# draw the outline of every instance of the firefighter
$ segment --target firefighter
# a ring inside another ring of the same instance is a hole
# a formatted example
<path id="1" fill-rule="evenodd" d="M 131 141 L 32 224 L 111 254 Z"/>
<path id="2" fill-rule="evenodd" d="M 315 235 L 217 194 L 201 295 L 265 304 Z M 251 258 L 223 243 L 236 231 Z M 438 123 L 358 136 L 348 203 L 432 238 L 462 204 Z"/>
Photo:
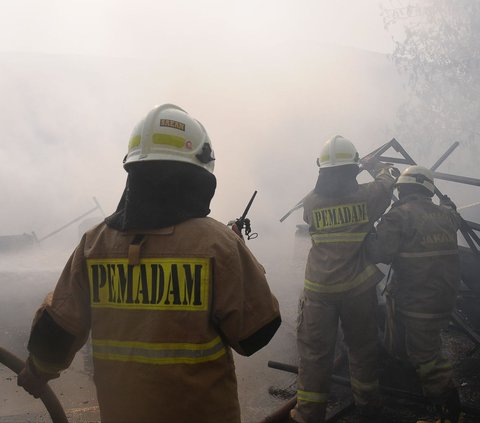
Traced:
<path id="1" fill-rule="evenodd" d="M 376 179 L 371 183 L 359 184 L 356 179 L 359 169 L 359 155 L 352 142 L 338 134 L 324 144 L 317 162 L 320 168 L 315 188 L 304 200 L 304 220 L 309 226 L 312 244 L 307 261 L 303 294 L 300 300 L 297 333 L 297 341 L 299 357 L 299 371 L 297 383 L 297 403 L 290 415 L 291 421 L 301 423 L 324 422 L 330 386 L 330 379 L 333 369 L 334 357 L 338 326 L 340 321 L 348 351 L 352 390 L 359 414 L 369 416 L 377 413 L 380 406 L 379 384 L 376 367 L 377 361 L 376 284 L 383 279 L 383 273 L 366 259 L 362 243 L 374 224 L 390 204 L 395 178 L 390 174 L 391 166 L 377 161 L 366 164 Z"/>
<path id="2" fill-rule="evenodd" d="M 155 108 L 133 129 L 124 163 L 128 175 L 125 189 L 116 211 L 102 223 L 86 232 L 65 266 L 53 293 L 49 295 L 35 316 L 28 344 L 29 355 L 26 366 L 19 375 L 17 383 L 37 398 L 42 393 L 46 382 L 66 369 L 91 332 L 94 366 L 94 377 L 102 422 L 201 422 L 210 423 L 241 422 L 232 348 L 241 355 L 249 356 L 268 344 L 281 322 L 278 302 L 268 286 L 264 270 L 240 237 L 225 225 L 207 216 L 216 185 L 212 144 L 202 124 L 176 105 L 166 104 Z"/>
<path id="3" fill-rule="evenodd" d="M 454 383 L 451 364 L 441 353 L 442 347 L 441 330 L 448 325 L 449 317 L 455 306 L 455 300 L 461 277 L 457 241 L 457 232 L 462 221 L 453 203 L 446 197 L 441 197 L 440 205 L 434 204 L 432 198 L 435 193 L 433 172 L 423 166 L 410 166 L 403 171 L 396 184 L 400 199 L 393 204 L 391 210 L 383 216 L 372 237 L 368 237 L 367 250 L 369 258 L 377 263 L 391 264 L 393 271 L 391 281 L 387 284 L 386 295 L 387 314 L 385 334 L 385 347 L 392 356 L 401 360 L 408 360 L 414 367 L 422 385 L 424 395 L 431 400 L 438 415 L 430 420 L 419 420 L 419 422 L 432 421 L 455 423 L 459 422 L 460 408 L 459 395 Z"/>

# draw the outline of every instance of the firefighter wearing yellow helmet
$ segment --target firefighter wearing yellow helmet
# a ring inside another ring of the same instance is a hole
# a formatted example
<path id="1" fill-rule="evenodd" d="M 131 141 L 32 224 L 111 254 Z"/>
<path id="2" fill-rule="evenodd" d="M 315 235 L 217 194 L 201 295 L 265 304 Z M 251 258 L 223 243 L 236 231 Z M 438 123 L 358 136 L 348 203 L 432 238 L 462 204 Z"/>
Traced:
<path id="1" fill-rule="evenodd" d="M 395 180 L 388 171 L 389 166 L 379 162 L 372 164 L 375 181 L 359 185 L 356 179 L 359 169 L 359 154 L 351 141 L 338 135 L 324 142 L 317 163 L 320 169 L 314 190 L 304 199 L 304 220 L 309 226 L 312 243 L 306 266 L 303 295 L 300 301 L 297 342 L 300 359 L 297 386 L 297 403 L 290 416 L 293 422 L 304 423 L 319 423 L 325 421 L 325 416 L 339 322 L 341 323 L 349 358 L 352 390 L 355 402 L 360 411 L 372 422 L 380 404 L 377 362 L 376 284 L 383 278 L 382 272 L 366 258 L 363 245 L 366 236 L 390 203 Z"/>
<path id="2" fill-rule="evenodd" d="M 441 196 L 439 206 L 431 200 L 436 191 L 433 172 L 425 167 L 415 165 L 407 168 L 402 172 L 396 184 L 399 194 L 399 200 L 393 204 L 391 210 L 383 216 L 376 229 L 376 235 L 368 238 L 367 251 L 370 259 L 377 263 L 392 264 L 393 276 L 386 289 L 387 321 L 385 336 L 385 347 L 396 358 L 413 364 L 421 381 L 424 394 L 433 404 L 432 416 L 427 420 L 421 419 L 417 422 L 439 422 L 458 423 L 460 416 L 460 400 L 453 378 L 452 364 L 442 354 L 441 329 L 447 326 L 454 307 L 461 276 L 457 244 L 457 232 L 461 223 L 461 219 L 449 197 Z"/>
<path id="3" fill-rule="evenodd" d="M 18 383 L 36 397 L 44 391 L 46 382 L 68 366 L 91 332 L 96 387 L 102 422 L 161 422 L 195 423 L 241 422 L 232 349 L 242 355 L 251 355 L 267 344 L 281 323 L 278 302 L 269 289 L 264 270 L 238 235 L 225 225 L 209 217 L 209 206 L 215 190 L 214 155 L 210 139 L 201 123 L 177 106 L 168 104 L 154 108 L 133 130 L 124 164 L 128 175 L 126 187 L 116 211 L 102 223 L 86 232 L 66 265 L 53 293 L 40 308 L 34 321 L 28 347 L 30 353 L 26 368 L 19 374 Z"/>

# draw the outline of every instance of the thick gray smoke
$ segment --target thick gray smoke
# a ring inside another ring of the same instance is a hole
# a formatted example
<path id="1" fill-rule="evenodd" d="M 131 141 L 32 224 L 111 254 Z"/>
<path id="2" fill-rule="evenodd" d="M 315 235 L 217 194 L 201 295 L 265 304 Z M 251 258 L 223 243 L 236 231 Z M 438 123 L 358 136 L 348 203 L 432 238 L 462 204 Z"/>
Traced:
<path id="1" fill-rule="evenodd" d="M 404 101 L 403 83 L 386 55 L 347 47 L 335 47 L 320 43 L 313 32 L 319 26 L 313 16 L 292 14 L 286 6 L 267 1 L 284 19 L 278 21 L 259 5 L 237 10 L 242 19 L 236 21 L 231 15 L 213 22 L 203 21 L 197 33 L 177 34 L 174 21 L 156 20 L 130 5 L 132 17 L 140 14 L 151 26 L 137 27 L 128 18 L 106 20 L 109 2 L 95 2 L 96 16 L 77 15 L 116 30 L 130 56 L 138 47 L 130 42 L 130 28 L 140 32 L 144 46 L 135 58 L 107 57 L 104 51 L 115 43 L 88 43 L 85 37 L 62 39 L 61 33 L 56 35 L 60 48 L 55 54 L 7 52 L 0 48 L 0 125 L 3 134 L 0 149 L 0 173 L 4 199 L 0 213 L 0 248 L 5 236 L 24 236 L 34 241 L 31 246 L 0 250 L 0 345 L 25 357 L 30 322 L 36 307 L 53 285 L 84 230 L 115 210 L 127 179 L 122 163 L 131 129 L 155 104 L 176 103 L 202 122 L 210 135 L 216 155 L 215 174 L 219 185 L 211 205 L 211 216 L 225 223 L 240 216 L 255 189 L 258 193 L 248 216 L 259 238 L 246 242 L 265 267 L 272 289 L 279 299 L 284 317 L 282 328 L 270 346 L 251 359 L 238 359 L 239 383 L 244 415 L 251 420 L 265 416 L 267 410 L 280 404 L 266 394 L 270 383 L 291 384 L 293 378 L 265 367 L 268 359 L 291 362 L 295 359 L 295 324 L 297 299 L 303 284 L 303 271 L 309 240 L 295 236 L 297 225 L 302 223 L 302 210 L 297 210 L 282 223 L 278 220 L 313 188 L 317 175 L 316 158 L 323 141 L 338 133 L 352 140 L 362 156 L 396 136 L 392 131 L 398 106 Z M 68 408 L 94 407 L 94 393 L 82 355 L 71 370 L 54 384 Z M 0 368 L 0 391 L 6 395 L 0 409 L 0 416 L 19 415 L 24 410 L 39 411 L 33 399 L 19 395 L 14 379 Z M 168 36 L 157 36 L 152 43 L 145 31 L 156 24 L 169 29 Z M 63 29 L 81 28 L 72 15 L 59 13 Z M 45 25 L 39 39 L 53 43 L 55 30 Z M 135 4 L 150 4 L 164 18 L 171 9 L 141 1 Z M 287 32 L 266 33 L 264 16 L 269 16 L 268 25 Z M 421 164 L 431 165 L 438 156 L 414 158 Z M 228 36 L 219 37 L 213 24 L 221 25 Z M 78 220 L 96 205 L 93 196 L 102 207 Z M 84 42 L 96 51 L 95 55 L 81 49 Z M 20 50 L 29 50 L 20 38 L 15 40 Z M 308 2 L 317 13 L 323 2 Z M 190 16 L 192 10 L 184 5 L 179 13 Z M 212 1 L 218 10 L 227 7 L 224 2 Z M 34 15 L 34 5 L 25 18 L 28 24 Z M 69 41 L 76 50 L 77 54 L 69 54 Z M 192 12 L 204 15 L 197 4 Z M 334 2 L 350 8 L 350 2 Z M 349 19 L 352 26 L 359 20 Z"/>

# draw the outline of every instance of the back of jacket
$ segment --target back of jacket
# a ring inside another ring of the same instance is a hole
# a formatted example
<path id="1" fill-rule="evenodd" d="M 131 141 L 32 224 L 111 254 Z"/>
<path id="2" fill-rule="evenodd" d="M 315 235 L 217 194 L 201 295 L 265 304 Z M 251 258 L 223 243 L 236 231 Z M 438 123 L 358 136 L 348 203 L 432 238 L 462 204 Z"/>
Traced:
<path id="1" fill-rule="evenodd" d="M 321 295 L 328 294 L 357 293 L 373 286 L 381 280 L 383 276 L 382 272 L 373 264 L 368 261 L 362 247 L 365 237 L 390 203 L 393 189 L 394 179 L 387 173 L 381 173 L 374 182 L 358 185 L 358 189 L 343 196 L 322 196 L 314 192 L 308 195 L 304 202 L 304 220 L 309 226 L 312 244 L 308 257 L 305 275 L 305 290 Z"/>
<path id="2" fill-rule="evenodd" d="M 81 340 L 91 328 L 96 387 L 103 422 L 240 422 L 240 417 L 234 364 L 230 346 L 243 354 L 241 342 L 279 316 L 278 303 L 268 287 L 263 267 L 258 263 L 240 238 L 224 225 L 210 218 L 196 218 L 168 228 L 142 232 L 143 237 L 131 232 L 121 232 L 102 224 L 86 233 L 64 270 L 47 311 L 60 326 Z"/>
<path id="3" fill-rule="evenodd" d="M 377 262 L 392 263 L 394 273 L 387 291 L 394 296 L 399 309 L 421 317 L 440 315 L 450 312 L 454 306 L 457 288 L 460 282 L 460 268 L 457 243 L 457 231 L 460 226 L 460 216 L 452 209 L 434 204 L 429 197 L 413 194 L 395 203 L 377 226 L 376 241 L 368 247 L 369 255 Z"/>

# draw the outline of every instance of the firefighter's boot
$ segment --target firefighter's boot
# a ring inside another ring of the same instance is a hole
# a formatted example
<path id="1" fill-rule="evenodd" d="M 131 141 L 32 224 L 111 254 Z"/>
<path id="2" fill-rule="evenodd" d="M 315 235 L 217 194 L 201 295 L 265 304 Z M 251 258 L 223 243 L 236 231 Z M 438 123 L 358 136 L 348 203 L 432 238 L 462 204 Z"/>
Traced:
<path id="1" fill-rule="evenodd" d="M 417 420 L 417 423 L 462 423 L 463 419 L 463 416 L 461 412 L 461 404 L 459 396 L 457 389 L 453 389 L 442 400 L 435 403 L 436 417 L 432 418 L 423 419 Z"/>
<path id="2" fill-rule="evenodd" d="M 290 411 L 289 418 L 289 423 L 322 423 L 325 421 L 327 405 L 326 403 L 318 404 L 309 404 L 301 409 L 298 409 L 298 402 L 297 406 Z"/>
<path id="3" fill-rule="evenodd" d="M 440 416 L 442 422 L 445 421 L 445 423 L 461 423 L 461 404 L 458 391 L 457 389 L 452 389 L 448 395 L 442 403 L 436 406 L 438 412 Z"/>

